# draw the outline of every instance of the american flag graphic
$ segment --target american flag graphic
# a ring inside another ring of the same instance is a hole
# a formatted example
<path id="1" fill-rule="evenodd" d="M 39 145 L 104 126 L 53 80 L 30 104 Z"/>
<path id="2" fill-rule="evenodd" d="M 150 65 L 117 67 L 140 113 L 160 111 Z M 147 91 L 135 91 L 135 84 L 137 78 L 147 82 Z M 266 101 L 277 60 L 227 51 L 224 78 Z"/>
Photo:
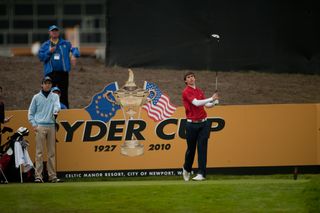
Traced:
<path id="1" fill-rule="evenodd" d="M 175 112 L 176 108 L 175 106 L 171 104 L 169 98 L 165 95 L 164 95 L 156 84 L 149 82 L 145 81 L 144 85 L 144 89 L 149 91 L 150 93 L 148 97 L 151 101 L 142 106 L 144 107 L 141 107 L 147 111 L 149 117 L 155 121 L 160 121 L 168 118 L 171 117 L 174 112 Z"/>

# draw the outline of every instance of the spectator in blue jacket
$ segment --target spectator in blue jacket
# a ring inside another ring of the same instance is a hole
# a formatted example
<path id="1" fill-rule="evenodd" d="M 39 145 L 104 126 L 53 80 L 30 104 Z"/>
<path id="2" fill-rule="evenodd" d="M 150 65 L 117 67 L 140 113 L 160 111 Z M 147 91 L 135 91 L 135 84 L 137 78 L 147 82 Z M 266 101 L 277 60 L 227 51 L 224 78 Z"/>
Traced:
<path id="1" fill-rule="evenodd" d="M 60 97 L 61 97 L 61 92 L 59 88 L 57 87 L 53 87 L 51 90 L 52 92 L 56 94 Z M 63 104 L 60 100 L 60 108 L 63 109 L 69 109 Z"/>
<path id="2" fill-rule="evenodd" d="M 35 163 L 36 161 L 35 176 L 35 182 L 40 183 L 44 182 L 42 178 L 43 164 L 43 160 L 44 148 L 46 145 L 48 158 L 47 164 L 49 180 L 51 182 L 60 182 L 56 174 L 55 146 L 56 139 L 55 136 L 56 131 L 55 126 L 56 118 L 60 109 L 59 96 L 56 94 L 51 92 L 52 84 L 51 78 L 47 76 L 43 80 L 41 86 L 41 91 L 33 96 L 28 112 L 28 119 L 33 128 L 35 133 L 36 149 Z"/>
<path id="3" fill-rule="evenodd" d="M 77 47 L 72 47 L 72 44 L 70 42 L 61 38 L 60 35 L 59 28 L 55 25 L 49 26 L 49 40 L 45 41 L 41 46 L 38 55 L 39 59 L 44 63 L 44 76 L 49 76 L 52 80 L 53 86 L 58 86 L 61 91 L 61 102 L 69 108 L 68 94 L 69 80 L 69 73 L 71 69 L 71 63 L 74 67 L 76 64 L 76 58 L 80 57 L 80 53 Z"/>

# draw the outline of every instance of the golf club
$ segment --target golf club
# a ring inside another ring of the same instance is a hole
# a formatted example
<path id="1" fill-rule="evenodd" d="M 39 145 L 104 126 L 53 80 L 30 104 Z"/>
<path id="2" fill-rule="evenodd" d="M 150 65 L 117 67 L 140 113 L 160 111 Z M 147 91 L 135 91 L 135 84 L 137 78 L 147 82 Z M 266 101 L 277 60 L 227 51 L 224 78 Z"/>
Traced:
<path id="1" fill-rule="evenodd" d="M 218 91 L 218 71 L 216 71 L 215 74 L 215 93 L 219 92 Z M 219 34 L 211 34 L 211 37 L 217 40 L 217 41 L 219 44 L 220 36 Z M 219 100 L 217 98 L 215 101 L 214 99 L 214 104 L 217 105 L 219 104 Z"/>

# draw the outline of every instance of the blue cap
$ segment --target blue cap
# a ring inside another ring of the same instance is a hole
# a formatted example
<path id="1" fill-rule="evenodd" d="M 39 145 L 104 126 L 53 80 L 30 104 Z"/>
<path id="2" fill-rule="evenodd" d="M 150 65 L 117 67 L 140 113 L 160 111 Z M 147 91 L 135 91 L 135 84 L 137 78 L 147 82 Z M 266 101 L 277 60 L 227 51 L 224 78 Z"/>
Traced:
<path id="1" fill-rule="evenodd" d="M 61 91 L 58 87 L 54 87 L 50 90 L 53 92 L 57 91 L 61 93 Z"/>
<path id="2" fill-rule="evenodd" d="M 52 81 L 52 80 L 49 76 L 45 76 L 47 77 L 43 78 L 42 83 L 46 82 L 47 81 L 53 82 Z"/>
<path id="3" fill-rule="evenodd" d="M 59 30 L 59 28 L 55 25 L 51 25 L 48 30 L 49 31 L 55 30 Z"/>

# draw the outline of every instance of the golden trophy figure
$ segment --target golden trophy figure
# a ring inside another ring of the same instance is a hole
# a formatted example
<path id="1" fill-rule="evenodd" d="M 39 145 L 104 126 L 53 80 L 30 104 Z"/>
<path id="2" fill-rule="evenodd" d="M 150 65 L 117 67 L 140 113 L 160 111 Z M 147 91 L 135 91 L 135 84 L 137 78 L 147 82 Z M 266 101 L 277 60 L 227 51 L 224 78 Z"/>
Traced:
<path id="1" fill-rule="evenodd" d="M 104 94 L 104 97 L 110 102 L 120 105 L 125 119 L 127 123 L 129 119 L 140 119 L 141 106 L 148 102 L 147 98 L 149 94 L 149 91 L 142 89 L 137 87 L 134 81 L 134 76 L 133 71 L 129 68 L 129 76 L 128 80 L 122 88 L 114 92 L 109 91 Z M 138 156 L 144 154 L 144 146 L 136 139 L 134 135 L 133 135 L 131 140 L 126 140 L 121 147 L 121 154 L 129 156 Z M 111 94 L 114 96 L 115 100 L 114 102 L 109 96 Z"/>

